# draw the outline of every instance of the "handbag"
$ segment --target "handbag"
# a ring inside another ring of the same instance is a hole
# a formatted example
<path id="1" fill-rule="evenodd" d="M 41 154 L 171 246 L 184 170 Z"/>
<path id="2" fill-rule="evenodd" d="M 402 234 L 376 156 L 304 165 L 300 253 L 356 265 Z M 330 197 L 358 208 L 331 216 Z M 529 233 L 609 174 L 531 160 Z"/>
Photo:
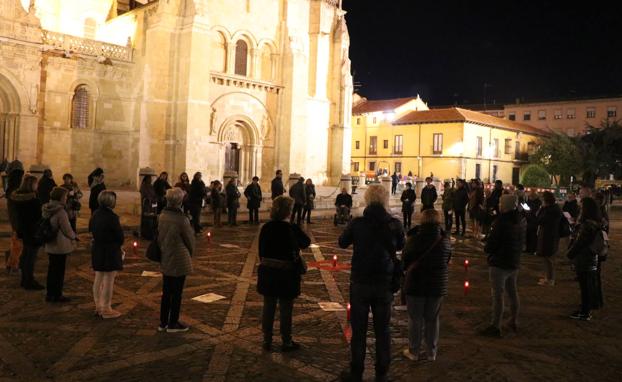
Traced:
<path id="1" fill-rule="evenodd" d="M 300 275 L 303 275 L 307 273 L 308 267 L 306 262 L 300 254 L 300 250 L 297 242 L 294 236 L 293 230 L 290 226 L 289 236 L 290 234 L 290 241 L 292 245 L 293 250 L 294 266 L 295 271 Z"/>
<path id="2" fill-rule="evenodd" d="M 152 240 L 146 250 L 145 255 L 148 259 L 154 262 L 162 263 L 161 262 L 162 258 L 162 254 L 161 249 L 158 244 L 157 241 L 157 236 L 158 238 L 157 231 L 154 237 L 154 240 Z"/>

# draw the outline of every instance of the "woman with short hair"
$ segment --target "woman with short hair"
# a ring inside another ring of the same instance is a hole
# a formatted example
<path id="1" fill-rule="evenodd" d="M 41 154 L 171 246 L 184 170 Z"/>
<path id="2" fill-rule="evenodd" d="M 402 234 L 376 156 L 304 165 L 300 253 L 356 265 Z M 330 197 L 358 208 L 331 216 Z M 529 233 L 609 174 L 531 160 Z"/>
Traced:
<path id="1" fill-rule="evenodd" d="M 93 292 L 96 309 L 96 315 L 106 319 L 119 317 L 121 313 L 111 308 L 114 281 L 117 273 L 123 269 L 123 262 L 124 252 L 122 247 L 124 240 L 124 234 L 118 217 L 113 210 L 116 205 L 116 194 L 111 191 L 102 191 L 98 197 L 98 208 L 93 215 L 90 222 L 90 230 L 93 236 L 92 251 L 92 267 L 95 272 L 95 277 L 93 287 Z"/>
<path id="2" fill-rule="evenodd" d="M 157 241 L 162 254 L 160 267 L 163 275 L 163 281 L 160 314 L 160 322 L 159 331 L 176 332 L 184 332 L 189 330 L 188 326 L 179 321 L 182 293 L 186 277 L 192 272 L 192 263 L 191 259 L 195 246 L 194 231 L 187 216 L 182 210 L 182 204 L 185 196 L 183 190 L 177 187 L 166 191 L 166 206 L 160 215 L 158 221 L 158 236 Z"/>
<path id="3" fill-rule="evenodd" d="M 296 225 L 289 223 L 288 219 L 290 216 L 294 200 L 289 197 L 283 195 L 274 199 L 270 214 L 271 220 L 262 227 L 259 238 L 259 252 L 260 262 L 258 273 L 257 292 L 264 296 L 262 317 L 263 345 L 264 350 L 271 350 L 272 346 L 273 323 L 277 304 L 279 304 L 280 316 L 280 331 L 282 339 L 282 351 L 286 352 L 299 349 L 300 345 L 292 340 L 292 322 L 293 300 L 300 295 L 301 272 L 299 266 L 300 249 L 307 248 L 310 244 L 310 238 Z"/>

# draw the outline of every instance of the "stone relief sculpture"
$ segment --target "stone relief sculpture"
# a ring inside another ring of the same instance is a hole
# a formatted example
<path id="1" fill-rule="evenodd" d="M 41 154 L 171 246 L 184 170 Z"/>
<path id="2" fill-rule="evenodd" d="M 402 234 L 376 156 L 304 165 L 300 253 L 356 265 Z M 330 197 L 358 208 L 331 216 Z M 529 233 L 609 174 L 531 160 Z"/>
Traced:
<path id="1" fill-rule="evenodd" d="M 216 132 L 216 124 L 217 112 L 216 108 L 212 107 L 212 111 L 210 117 L 210 135 L 214 135 Z"/>
<path id="2" fill-rule="evenodd" d="M 267 138 L 269 131 L 270 124 L 270 120 L 267 114 L 265 114 L 262 120 L 261 129 L 260 131 L 261 135 L 261 139 L 264 140 Z"/>

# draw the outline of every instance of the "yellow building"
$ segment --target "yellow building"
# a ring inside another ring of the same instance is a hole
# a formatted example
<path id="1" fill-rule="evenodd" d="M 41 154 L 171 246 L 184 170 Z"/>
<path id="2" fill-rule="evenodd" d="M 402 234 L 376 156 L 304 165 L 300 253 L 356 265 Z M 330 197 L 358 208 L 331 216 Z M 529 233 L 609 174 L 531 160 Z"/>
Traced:
<path id="1" fill-rule="evenodd" d="M 372 101 L 355 99 L 352 122 L 352 173 L 362 173 L 396 172 L 406 175 L 411 172 L 413 176 L 425 177 L 431 174 L 441 179 L 461 178 L 466 179 L 479 178 L 487 182 L 499 179 L 507 183 L 518 184 L 521 176 L 521 166 L 527 163 L 528 155 L 534 151 L 539 138 L 546 136 L 546 132 L 528 125 L 460 108 L 450 108 L 429 110 L 419 97 L 392 100 Z"/>

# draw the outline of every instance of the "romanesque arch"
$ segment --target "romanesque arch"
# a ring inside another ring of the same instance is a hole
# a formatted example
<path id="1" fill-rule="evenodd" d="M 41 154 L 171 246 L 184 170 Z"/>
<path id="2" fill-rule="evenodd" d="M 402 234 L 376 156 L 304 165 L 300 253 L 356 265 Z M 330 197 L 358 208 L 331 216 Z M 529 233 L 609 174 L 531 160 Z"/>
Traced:
<path id="1" fill-rule="evenodd" d="M 17 91 L 9 79 L 0 73 L 0 161 L 6 159 L 10 161 L 17 159 L 19 135 L 19 124 L 22 105 Z"/>
<path id="2" fill-rule="evenodd" d="M 221 151 L 221 173 L 237 172 L 240 181 L 244 184 L 248 183 L 253 176 L 261 176 L 261 142 L 260 133 L 253 120 L 243 115 L 234 115 L 224 120 L 218 131 L 217 137 L 217 141 L 220 145 Z"/>

